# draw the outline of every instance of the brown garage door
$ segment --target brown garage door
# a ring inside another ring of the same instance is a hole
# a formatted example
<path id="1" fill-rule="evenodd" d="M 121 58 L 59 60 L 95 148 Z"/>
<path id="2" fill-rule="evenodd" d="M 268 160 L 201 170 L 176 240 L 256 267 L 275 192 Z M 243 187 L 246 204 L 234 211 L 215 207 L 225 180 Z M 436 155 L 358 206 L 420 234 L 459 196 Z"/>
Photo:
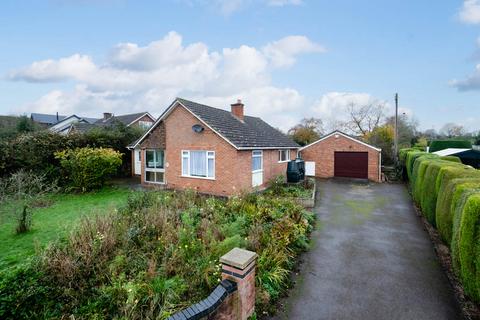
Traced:
<path id="1" fill-rule="evenodd" d="M 357 178 L 368 179 L 368 152 L 335 152 L 334 159 L 334 177 L 342 177 Z"/>

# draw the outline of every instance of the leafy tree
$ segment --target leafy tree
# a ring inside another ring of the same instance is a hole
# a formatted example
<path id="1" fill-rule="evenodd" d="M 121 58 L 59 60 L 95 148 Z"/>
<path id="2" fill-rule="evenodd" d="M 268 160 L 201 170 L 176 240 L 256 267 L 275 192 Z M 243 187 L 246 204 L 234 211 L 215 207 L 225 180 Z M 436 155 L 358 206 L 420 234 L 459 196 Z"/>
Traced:
<path id="1" fill-rule="evenodd" d="M 21 116 L 16 126 L 17 132 L 20 133 L 32 132 L 35 130 L 35 126 L 32 120 L 26 116 L 24 115 L 25 116 Z"/>
<path id="2" fill-rule="evenodd" d="M 366 140 L 371 144 L 382 149 L 381 154 L 382 152 L 382 164 L 392 164 L 394 159 L 393 151 L 394 137 L 394 129 L 392 125 L 386 124 L 387 125 L 380 126 L 376 128 L 365 136 Z"/>
<path id="3" fill-rule="evenodd" d="M 303 146 L 315 141 L 319 139 L 324 133 L 322 120 L 317 118 L 312 117 L 310 118 L 306 118 L 302 119 L 300 123 L 293 127 L 288 131 L 288 135 L 290 135 L 294 141 Z"/>

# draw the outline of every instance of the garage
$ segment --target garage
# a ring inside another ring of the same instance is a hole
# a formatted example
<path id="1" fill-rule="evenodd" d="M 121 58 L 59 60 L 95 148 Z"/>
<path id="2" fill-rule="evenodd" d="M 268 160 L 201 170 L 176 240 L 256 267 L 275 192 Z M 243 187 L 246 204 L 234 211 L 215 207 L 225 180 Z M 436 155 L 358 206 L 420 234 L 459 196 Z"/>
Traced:
<path id="1" fill-rule="evenodd" d="M 342 152 L 336 151 L 334 154 L 334 177 L 342 177 L 353 178 L 368 179 L 368 152 Z"/>
<path id="2" fill-rule="evenodd" d="M 356 138 L 339 131 L 334 131 L 312 143 L 301 148 L 300 153 L 306 164 L 306 174 L 312 176 L 323 178 L 340 177 L 345 178 L 366 179 L 377 182 L 381 182 L 381 150 Z"/>

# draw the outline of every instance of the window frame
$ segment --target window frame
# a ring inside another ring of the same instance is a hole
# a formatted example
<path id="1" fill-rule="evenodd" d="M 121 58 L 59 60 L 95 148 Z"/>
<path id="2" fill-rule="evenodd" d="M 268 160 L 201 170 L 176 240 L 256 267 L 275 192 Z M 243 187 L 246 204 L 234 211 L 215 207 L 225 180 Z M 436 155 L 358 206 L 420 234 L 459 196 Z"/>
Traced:
<path id="1" fill-rule="evenodd" d="M 290 149 L 281 149 L 277 150 L 279 151 L 278 163 L 282 163 L 289 162 L 291 160 L 290 155 Z M 285 160 L 282 160 L 282 152 L 285 152 L 285 156 L 286 154 Z"/>
<path id="2" fill-rule="evenodd" d="M 142 129 L 146 130 L 150 128 L 153 124 L 153 122 L 149 121 L 139 120 L 138 122 L 138 126 Z"/>
<path id="3" fill-rule="evenodd" d="M 263 172 L 263 150 L 252 150 L 252 168 L 253 166 L 253 158 L 256 157 L 261 159 L 260 165 L 260 169 L 254 170 L 253 171 L 253 167 L 251 172 L 254 173 Z M 257 155 L 254 153 L 258 153 Z"/>
<path id="4" fill-rule="evenodd" d="M 181 177 L 188 178 L 200 179 L 211 180 L 216 180 L 216 155 L 215 151 L 211 150 L 198 150 L 192 149 L 194 150 L 181 150 Z M 206 176 L 191 175 L 190 151 L 205 152 L 205 168 Z M 209 160 L 213 160 L 213 175 L 209 176 L 210 173 L 208 164 Z M 184 159 L 187 159 L 187 168 L 184 167 Z"/>
<path id="5" fill-rule="evenodd" d="M 164 149 L 155 149 L 149 148 L 151 149 L 145 149 L 144 152 L 144 158 L 145 160 L 143 165 L 145 173 L 144 177 L 144 181 L 147 183 L 156 184 L 166 184 L 165 173 L 166 154 Z M 156 159 L 157 155 L 157 151 L 162 151 L 163 157 L 163 167 L 161 168 L 151 168 L 147 167 L 147 151 L 153 151 L 154 157 L 154 162 L 157 163 Z M 153 172 L 155 176 L 156 177 L 158 173 L 163 173 L 163 180 L 159 182 L 160 181 L 153 181 L 147 180 L 147 172 Z"/>

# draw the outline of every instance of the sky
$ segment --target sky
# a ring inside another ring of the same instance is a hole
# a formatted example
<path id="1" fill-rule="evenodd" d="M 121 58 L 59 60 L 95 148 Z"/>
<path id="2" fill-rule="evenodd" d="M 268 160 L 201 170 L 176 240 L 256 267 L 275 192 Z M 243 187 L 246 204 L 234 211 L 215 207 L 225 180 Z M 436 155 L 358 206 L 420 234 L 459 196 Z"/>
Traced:
<path id="1" fill-rule="evenodd" d="M 157 117 L 177 96 L 225 109 L 239 98 L 244 102 L 246 114 L 260 117 L 285 131 L 304 117 L 318 117 L 330 123 L 344 118 L 348 104 L 386 103 L 388 114 L 393 114 L 394 94 L 399 93 L 400 110 L 418 120 L 421 129 L 440 129 L 447 121 L 462 124 L 469 130 L 480 130 L 480 0 L 451 1 L 385 0 L 339 0 L 333 1 L 285 0 L 188 0 L 137 1 L 121 0 L 58 0 L 30 1 L 4 0 L 0 5 L 0 114 L 28 114 L 32 112 L 71 114 L 101 118 L 103 111 L 118 114 L 148 111 Z"/>

